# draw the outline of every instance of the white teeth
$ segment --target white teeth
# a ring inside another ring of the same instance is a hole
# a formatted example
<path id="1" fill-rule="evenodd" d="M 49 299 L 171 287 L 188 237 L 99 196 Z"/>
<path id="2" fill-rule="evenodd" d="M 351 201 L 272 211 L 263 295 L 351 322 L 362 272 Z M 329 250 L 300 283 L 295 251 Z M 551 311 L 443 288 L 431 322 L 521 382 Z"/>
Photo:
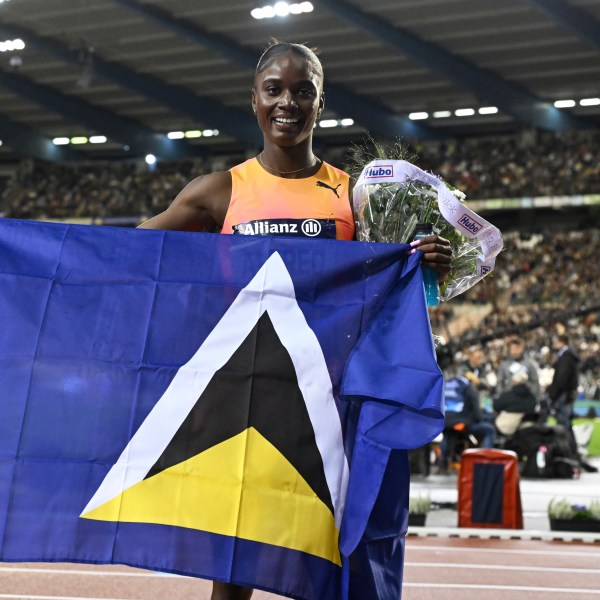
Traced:
<path id="1" fill-rule="evenodd" d="M 298 123 L 298 120 L 283 118 L 275 118 L 274 120 L 279 123 L 286 124 L 294 124 Z"/>

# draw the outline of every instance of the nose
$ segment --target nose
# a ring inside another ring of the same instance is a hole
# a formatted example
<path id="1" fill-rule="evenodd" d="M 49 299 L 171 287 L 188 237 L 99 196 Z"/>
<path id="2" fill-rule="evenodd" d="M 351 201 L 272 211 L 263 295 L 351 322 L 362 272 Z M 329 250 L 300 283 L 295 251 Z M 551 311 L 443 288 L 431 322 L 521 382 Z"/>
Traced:
<path id="1" fill-rule="evenodd" d="M 297 108 L 298 104 L 292 92 L 286 91 L 281 94 L 280 100 L 283 107 L 290 108 Z"/>

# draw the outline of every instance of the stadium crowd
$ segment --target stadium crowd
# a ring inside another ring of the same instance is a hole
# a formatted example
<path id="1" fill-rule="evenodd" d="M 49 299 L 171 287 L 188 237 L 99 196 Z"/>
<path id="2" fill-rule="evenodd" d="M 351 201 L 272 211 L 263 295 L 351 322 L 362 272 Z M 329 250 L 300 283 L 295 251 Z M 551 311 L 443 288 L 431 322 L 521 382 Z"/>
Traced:
<path id="1" fill-rule="evenodd" d="M 435 332 L 447 337 L 456 302 L 489 308 L 478 323 L 461 332 L 459 346 L 480 345 L 485 351 L 488 371 L 494 369 L 502 358 L 505 337 L 518 333 L 543 369 L 550 364 L 549 340 L 553 331 L 564 330 L 571 336 L 581 352 L 586 391 L 600 398 L 600 326 L 596 283 L 600 280 L 600 229 L 587 229 L 583 231 L 549 231 L 534 233 L 504 232 L 505 248 L 498 258 L 495 273 L 464 294 L 432 313 L 432 325 Z M 418 156 L 418 165 L 436 172 L 466 192 L 468 199 L 600 193 L 600 163 L 594 157 L 600 155 L 600 132 L 587 131 L 567 134 L 527 132 L 519 136 L 437 141 L 409 148 Z M 99 221 L 123 218 L 135 222 L 164 210 L 176 195 L 190 180 L 211 170 L 212 166 L 205 158 L 173 162 L 159 162 L 152 168 L 140 161 L 96 162 L 58 165 L 24 161 L 7 184 L 0 198 L 0 216 L 31 219 L 90 219 Z M 333 151 L 327 158 L 342 167 L 342 153 Z M 219 168 L 228 168 L 223 161 Z"/>
<path id="2" fill-rule="evenodd" d="M 12 218 L 35 219 L 57 219 L 138 217 L 155 214 L 165 209 L 181 189 L 192 179 L 207 172 L 205 162 L 186 160 L 185 161 L 161 162 L 152 170 L 143 162 L 138 161 L 67 164 L 58 165 L 25 161 L 14 176 L 7 184 L 0 201 L 0 215 Z"/>
<path id="3" fill-rule="evenodd" d="M 600 149 L 600 131 L 562 133 L 534 132 L 527 131 L 520 137 L 498 137 L 482 139 L 473 138 L 460 141 L 455 140 L 430 144 L 416 149 L 421 156 L 423 167 L 439 174 L 465 193 L 468 199 L 506 198 L 548 196 L 568 196 L 600 192 L 600 164 L 596 158 Z"/>
<path id="4" fill-rule="evenodd" d="M 527 135 L 430 142 L 407 147 L 408 152 L 417 156 L 417 164 L 440 175 L 466 193 L 468 200 L 589 194 L 600 194 L 600 162 L 595 159 L 600 153 L 600 131 L 587 131 L 576 133 L 531 133 Z M 153 215 L 164 209 L 183 186 L 193 178 L 209 171 L 211 167 L 206 160 L 186 160 L 174 162 L 159 162 L 152 169 L 140 161 L 90 163 L 54 165 L 26 161 L 8 182 L 0 198 L 0 214 L 14 218 L 94 218 Z M 332 150 L 323 153 L 325 159 L 344 169 L 344 152 Z"/>
<path id="5" fill-rule="evenodd" d="M 584 448 L 577 445 L 571 419 L 575 415 L 597 417 L 600 398 L 600 302 L 598 298 L 600 231 L 597 227 L 574 231 L 552 230 L 531 234 L 515 231 L 504 233 L 505 249 L 498 258 L 494 274 L 459 297 L 431 311 L 433 331 L 439 336 L 438 354 L 449 359 L 445 370 L 446 425 L 440 447 L 439 473 L 447 473 L 452 459 L 461 460 L 454 451 L 456 440 L 463 440 L 466 448 L 475 437 L 480 447 L 499 447 L 517 452 L 524 477 L 577 477 L 580 471 L 596 472 L 599 468 L 585 459 Z M 541 460 L 544 466 L 534 468 L 540 449 L 547 454 Z M 475 320 L 466 318 L 471 312 L 480 316 Z M 565 362 L 570 363 L 570 374 L 566 375 Z M 595 401 L 580 404 L 577 409 L 577 400 Z"/>
<path id="6" fill-rule="evenodd" d="M 482 348 L 485 359 L 485 371 L 491 373 L 497 369 L 506 351 L 506 339 L 516 335 L 522 339 L 531 355 L 540 367 L 542 382 L 548 384 L 554 357 L 551 351 L 551 340 L 554 335 L 564 333 L 569 336 L 581 356 L 582 383 L 586 397 L 600 399 L 600 300 L 598 296 L 598 282 L 600 278 L 600 266 L 596 258 L 600 250 L 600 229 L 588 229 L 581 231 L 558 231 L 530 234 L 515 231 L 504 234 L 504 249 L 498 258 L 494 273 L 462 295 L 446 304 L 432 314 L 432 328 L 444 339 L 454 339 L 449 333 L 449 324 L 455 317 L 456 300 L 462 304 L 463 314 L 466 307 L 486 306 L 476 325 L 471 324 L 459 334 L 460 348 L 478 346 Z"/>

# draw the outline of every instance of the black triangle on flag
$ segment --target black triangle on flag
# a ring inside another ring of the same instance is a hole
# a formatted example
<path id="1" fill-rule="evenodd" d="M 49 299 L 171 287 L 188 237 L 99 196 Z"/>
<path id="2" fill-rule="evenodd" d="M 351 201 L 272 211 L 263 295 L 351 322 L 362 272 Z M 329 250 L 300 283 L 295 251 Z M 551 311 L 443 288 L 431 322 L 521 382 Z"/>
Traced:
<path id="1" fill-rule="evenodd" d="M 277 448 L 298 471 L 323 502 L 333 511 L 333 507 L 311 421 L 298 384 L 296 373 L 288 352 L 282 344 L 266 311 L 247 337 L 225 365 L 217 371 L 165 450 L 147 474 L 146 479 L 244 431 L 252 426 Z"/>
<path id="2" fill-rule="evenodd" d="M 180 367 L 172 382 L 127 445 L 80 516 L 86 519 L 146 523 L 185 527 L 277 545 L 310 553 L 340 565 L 338 538 L 348 476 L 339 416 L 333 396 L 331 380 L 320 344 L 297 303 L 293 283 L 281 257 L 275 252 L 238 296 L 192 358 Z"/>

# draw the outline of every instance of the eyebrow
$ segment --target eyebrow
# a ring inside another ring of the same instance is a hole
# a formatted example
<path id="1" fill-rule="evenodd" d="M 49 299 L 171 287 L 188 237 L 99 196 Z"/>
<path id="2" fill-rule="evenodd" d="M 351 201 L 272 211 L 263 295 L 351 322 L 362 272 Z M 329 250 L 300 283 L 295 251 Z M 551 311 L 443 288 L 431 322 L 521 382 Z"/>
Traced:
<path id="1" fill-rule="evenodd" d="M 268 77 L 263 80 L 262 85 L 266 83 L 282 83 L 282 79 L 277 77 L 271 76 L 272 77 Z M 297 83 L 300 85 L 305 85 L 314 87 L 316 89 L 317 87 L 313 81 L 309 80 L 303 80 Z"/>

